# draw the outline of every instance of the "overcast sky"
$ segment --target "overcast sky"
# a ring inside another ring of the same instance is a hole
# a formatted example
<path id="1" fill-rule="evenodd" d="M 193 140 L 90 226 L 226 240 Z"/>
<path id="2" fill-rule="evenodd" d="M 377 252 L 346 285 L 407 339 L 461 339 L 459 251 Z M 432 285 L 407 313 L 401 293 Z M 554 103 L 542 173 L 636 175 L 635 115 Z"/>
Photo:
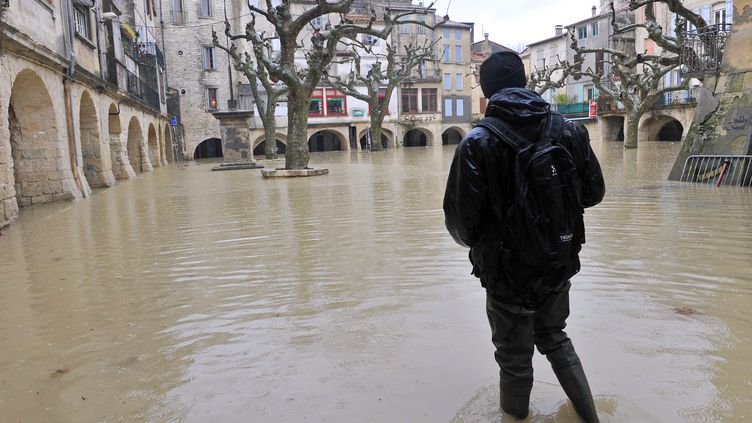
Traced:
<path id="1" fill-rule="evenodd" d="M 555 32 L 554 26 L 558 24 L 567 25 L 589 17 L 591 13 L 592 6 L 600 7 L 600 0 L 460 0 L 447 0 L 437 0 L 435 6 L 438 15 L 444 15 L 449 4 L 449 16 L 452 21 L 475 22 L 475 41 L 483 40 L 483 33 L 488 32 L 490 40 L 514 49 L 521 43 L 527 44 L 554 36 Z M 431 3 L 427 0 L 425 4 Z"/>

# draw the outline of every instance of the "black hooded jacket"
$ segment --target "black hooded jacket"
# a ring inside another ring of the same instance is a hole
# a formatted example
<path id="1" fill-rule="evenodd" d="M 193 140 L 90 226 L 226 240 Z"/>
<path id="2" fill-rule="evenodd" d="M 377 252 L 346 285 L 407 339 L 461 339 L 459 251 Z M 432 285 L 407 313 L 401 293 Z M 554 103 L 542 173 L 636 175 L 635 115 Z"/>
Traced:
<path id="1" fill-rule="evenodd" d="M 457 243 L 470 248 L 470 259 L 473 266 L 473 274 L 480 278 L 482 285 L 494 296 L 509 303 L 533 306 L 550 293 L 565 286 L 569 278 L 580 270 L 579 258 L 575 256 L 569 264 L 553 271 L 516 264 L 501 266 L 501 252 L 500 223 L 493 210 L 493 205 L 500 205 L 502 210 L 506 209 L 506 202 L 513 199 L 513 170 L 514 152 L 502 141 L 497 139 L 484 128 L 477 127 L 470 131 L 457 147 L 448 178 L 443 206 L 448 230 Z M 502 119 L 513 127 L 528 140 L 536 141 L 540 138 L 551 107 L 537 93 L 523 88 L 506 88 L 492 95 L 485 115 Z M 604 196 L 605 188 L 599 163 L 590 146 L 587 130 L 567 121 L 564 126 L 560 142 L 573 156 L 580 172 L 583 207 L 590 207 L 600 202 Z M 522 283 L 526 286 L 525 294 L 518 288 Z"/>

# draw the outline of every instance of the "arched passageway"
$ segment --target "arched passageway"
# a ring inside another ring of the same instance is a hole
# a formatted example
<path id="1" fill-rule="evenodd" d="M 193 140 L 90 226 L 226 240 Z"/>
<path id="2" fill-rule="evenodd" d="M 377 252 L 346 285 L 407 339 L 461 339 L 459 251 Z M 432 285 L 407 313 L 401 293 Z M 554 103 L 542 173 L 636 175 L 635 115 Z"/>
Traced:
<path id="1" fill-rule="evenodd" d="M 79 118 L 79 134 L 81 146 L 81 152 L 83 160 L 84 175 L 90 187 L 101 187 L 111 185 L 104 174 L 104 165 L 100 135 L 99 121 L 93 100 L 88 92 L 83 92 L 80 103 Z"/>
<path id="2" fill-rule="evenodd" d="M 676 120 L 672 120 L 664 124 L 659 130 L 657 136 L 657 141 L 681 141 L 683 132 L 683 127 L 680 122 Z"/>
<path id="3" fill-rule="evenodd" d="M 32 70 L 24 70 L 18 74 L 13 85 L 8 110 L 9 140 L 13 171 L 13 181 L 18 206 L 22 206 L 58 200 L 64 195 L 62 167 L 65 162 L 61 156 L 58 139 L 58 125 L 51 97 L 42 79 Z"/>
<path id="4" fill-rule="evenodd" d="M 169 125 L 165 125 L 164 132 L 164 154 L 165 158 L 169 163 L 174 161 L 173 141 L 172 132 L 172 127 Z"/>
<path id="5" fill-rule="evenodd" d="M 255 147 L 253 151 L 253 156 L 256 157 L 261 157 L 261 156 L 265 157 L 265 149 L 266 141 L 263 141 Z M 286 150 L 286 145 L 278 139 L 276 140 L 277 154 L 280 155 L 284 155 Z"/>
<path id="6" fill-rule="evenodd" d="M 615 141 L 624 142 L 624 116 L 615 116 L 613 117 L 604 117 L 600 118 L 601 126 L 601 135 L 602 141 Z"/>
<path id="7" fill-rule="evenodd" d="M 371 142 L 370 137 L 370 132 L 366 131 L 364 135 L 359 139 L 361 150 L 365 150 L 369 149 L 370 143 Z M 387 136 L 382 132 L 381 135 L 381 145 L 384 149 L 388 148 L 389 144 Z"/>
<path id="8" fill-rule="evenodd" d="M 318 131 L 310 137 L 308 142 L 309 152 L 339 151 L 343 149 L 343 140 L 337 132 L 326 130 Z"/>
<path id="9" fill-rule="evenodd" d="M 210 138 L 200 143 L 196 148 L 194 152 L 194 159 L 223 158 L 222 143 L 220 139 L 216 138 Z"/>
<path id="10" fill-rule="evenodd" d="M 148 157 L 149 161 L 153 167 L 161 167 L 161 153 L 159 147 L 158 139 L 156 130 L 154 125 L 150 123 L 148 130 L 148 144 L 149 148 L 148 153 Z"/>
<path id="11" fill-rule="evenodd" d="M 129 123 L 128 131 L 127 152 L 128 159 L 133 170 L 134 171 L 139 173 L 144 171 L 143 160 L 143 134 L 141 126 L 137 118 L 136 117 L 132 117 Z"/>
<path id="12" fill-rule="evenodd" d="M 450 145 L 459 144 L 463 137 L 464 136 L 461 131 L 457 128 L 448 128 L 442 135 L 442 145 Z"/>
<path id="13" fill-rule="evenodd" d="M 428 146 L 429 138 L 428 134 L 424 130 L 420 129 L 412 129 L 406 133 L 403 140 L 403 147 L 424 147 Z"/>

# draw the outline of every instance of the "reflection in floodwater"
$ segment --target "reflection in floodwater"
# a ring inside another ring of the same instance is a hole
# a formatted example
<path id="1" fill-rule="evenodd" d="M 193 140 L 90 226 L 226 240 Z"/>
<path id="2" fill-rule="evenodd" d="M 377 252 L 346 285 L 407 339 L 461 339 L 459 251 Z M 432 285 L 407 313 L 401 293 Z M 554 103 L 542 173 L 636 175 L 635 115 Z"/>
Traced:
<path id="1" fill-rule="evenodd" d="M 23 209 L 17 222 L 2 231 L 0 247 L 0 421 L 47 422 L 139 421 L 158 422 L 290 422 L 294 421 L 457 422 L 499 421 L 496 369 L 484 307 L 484 292 L 470 275 L 466 252 L 454 244 L 444 229 L 441 199 L 454 146 L 423 149 L 398 149 L 372 154 L 353 152 L 313 153 L 312 163 L 332 170 L 327 178 L 263 180 L 256 171 L 210 172 L 210 165 L 194 163 L 180 170 L 170 166 L 95 194 L 90 200 Z M 585 366 L 604 421 L 737 421 L 752 414 L 750 303 L 752 299 L 749 253 L 752 242 L 752 193 L 748 190 L 679 184 L 665 181 L 678 149 L 675 143 L 643 143 L 637 151 L 623 149 L 619 143 L 594 143 L 609 184 L 604 204 L 587 211 L 588 240 L 583 253 L 583 271 L 574 279 L 569 330 Z M 576 421 L 545 359 L 536 355 L 531 421 Z"/>

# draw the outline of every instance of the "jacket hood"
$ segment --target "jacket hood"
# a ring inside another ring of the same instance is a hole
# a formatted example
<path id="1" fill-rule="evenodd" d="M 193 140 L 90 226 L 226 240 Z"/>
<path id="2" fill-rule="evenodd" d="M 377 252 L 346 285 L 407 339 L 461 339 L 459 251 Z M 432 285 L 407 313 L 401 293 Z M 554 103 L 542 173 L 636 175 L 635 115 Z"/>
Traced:
<path id="1" fill-rule="evenodd" d="M 506 88 L 499 91 L 491 97 L 488 107 L 486 111 L 486 116 L 492 116 L 500 118 L 505 121 L 511 123 L 522 121 L 532 121 L 542 119 L 546 117 L 550 109 L 550 105 L 535 92 L 524 88 Z"/>

